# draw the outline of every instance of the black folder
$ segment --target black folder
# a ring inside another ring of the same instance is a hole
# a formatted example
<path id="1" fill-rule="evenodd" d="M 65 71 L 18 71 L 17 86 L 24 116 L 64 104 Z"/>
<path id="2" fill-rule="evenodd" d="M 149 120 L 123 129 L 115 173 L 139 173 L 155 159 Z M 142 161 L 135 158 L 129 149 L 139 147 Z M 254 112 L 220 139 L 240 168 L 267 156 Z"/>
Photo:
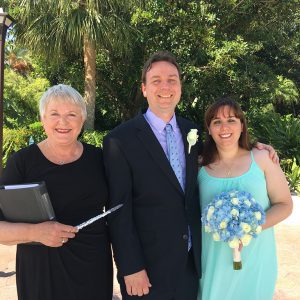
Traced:
<path id="1" fill-rule="evenodd" d="M 38 183 L 21 184 L 13 185 L 4 185 L 0 186 L 0 208 L 6 221 L 13 222 L 38 223 L 46 221 L 54 220 L 55 216 L 54 212 L 47 190 L 46 186 L 44 182 Z"/>

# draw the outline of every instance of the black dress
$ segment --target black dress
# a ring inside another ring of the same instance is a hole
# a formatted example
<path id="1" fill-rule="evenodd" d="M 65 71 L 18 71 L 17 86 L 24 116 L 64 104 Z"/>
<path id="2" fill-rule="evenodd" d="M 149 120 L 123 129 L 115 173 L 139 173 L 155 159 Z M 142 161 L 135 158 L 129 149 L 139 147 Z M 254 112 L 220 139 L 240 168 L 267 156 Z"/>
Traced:
<path id="1" fill-rule="evenodd" d="M 17 290 L 19 299 L 24 300 L 107 300 L 112 300 L 112 265 L 111 252 L 105 220 L 100 220 L 79 231 L 74 239 L 70 239 L 63 247 L 56 248 L 39 245 L 18 244 L 17 248 L 16 271 Z M 87 144 L 83 144 L 84 149 L 82 155 L 77 161 L 63 165 L 57 165 L 47 160 L 40 150 L 37 145 L 32 145 L 15 153 L 8 162 L 1 180 L 1 184 L 12 184 L 45 181 L 55 212 L 57 220 L 62 223 L 74 226 L 102 212 L 107 200 L 107 188 L 104 174 L 102 150 Z M 0 210 L 0 221 L 3 217 Z"/>

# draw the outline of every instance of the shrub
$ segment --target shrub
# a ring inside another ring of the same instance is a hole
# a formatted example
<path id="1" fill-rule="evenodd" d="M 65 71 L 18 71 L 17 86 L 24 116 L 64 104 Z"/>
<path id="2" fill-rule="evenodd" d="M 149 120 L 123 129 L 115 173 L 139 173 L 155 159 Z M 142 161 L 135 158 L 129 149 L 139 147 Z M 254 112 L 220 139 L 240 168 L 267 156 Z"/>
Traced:
<path id="1" fill-rule="evenodd" d="M 265 143 L 270 144 L 277 150 L 279 154 L 281 159 L 291 159 L 295 158 L 297 165 L 300 165 L 300 119 L 296 118 L 291 115 L 281 116 L 279 114 L 272 112 L 265 113 L 258 113 L 249 116 L 249 123 L 252 132 L 255 137 L 258 140 Z"/>
<path id="2" fill-rule="evenodd" d="M 107 131 L 100 132 L 96 131 L 92 131 L 91 130 L 87 131 L 84 131 L 82 135 L 80 136 L 80 140 L 86 143 L 94 145 L 98 147 L 102 147 L 103 141 L 104 136 L 107 134 Z"/>
<path id="3" fill-rule="evenodd" d="M 8 158 L 10 155 L 22 148 L 27 147 L 30 135 L 30 134 L 28 130 L 24 128 L 18 129 L 10 129 L 4 128 L 3 133 L 3 164 L 5 167 Z"/>
<path id="4" fill-rule="evenodd" d="M 300 165 L 297 165 L 295 157 L 293 160 L 291 159 L 282 160 L 281 163 L 282 167 L 284 171 L 289 184 L 290 190 L 293 192 L 300 193 Z"/>

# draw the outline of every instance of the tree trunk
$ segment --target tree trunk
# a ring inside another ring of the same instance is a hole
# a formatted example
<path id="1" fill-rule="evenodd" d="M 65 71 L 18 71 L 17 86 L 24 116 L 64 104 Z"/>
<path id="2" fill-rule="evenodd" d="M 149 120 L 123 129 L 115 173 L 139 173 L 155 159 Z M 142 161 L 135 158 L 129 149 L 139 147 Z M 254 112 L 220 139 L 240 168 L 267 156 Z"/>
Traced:
<path id="1" fill-rule="evenodd" d="M 85 90 L 84 97 L 87 107 L 87 119 L 84 126 L 85 129 L 94 129 L 95 113 L 96 86 L 96 49 L 95 42 L 91 41 L 86 35 L 84 38 L 83 54 L 84 56 L 84 61 L 85 83 Z"/>

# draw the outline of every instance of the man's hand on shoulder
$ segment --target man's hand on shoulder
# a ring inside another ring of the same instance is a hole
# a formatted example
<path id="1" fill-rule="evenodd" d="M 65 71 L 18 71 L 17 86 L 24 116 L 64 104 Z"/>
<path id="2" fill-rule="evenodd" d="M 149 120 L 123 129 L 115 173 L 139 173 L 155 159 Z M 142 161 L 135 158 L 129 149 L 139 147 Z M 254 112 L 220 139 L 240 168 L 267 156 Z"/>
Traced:
<path id="1" fill-rule="evenodd" d="M 146 270 L 143 270 L 136 273 L 125 276 L 124 277 L 126 288 L 128 295 L 132 296 L 135 295 L 140 296 L 147 295 L 149 292 L 149 288 L 152 286 L 149 280 Z"/>
<path id="2" fill-rule="evenodd" d="M 269 156 L 270 158 L 273 162 L 274 163 L 278 165 L 279 165 L 279 158 L 275 150 L 271 145 L 268 145 L 258 142 L 253 146 L 256 148 L 260 150 L 262 150 L 264 149 L 268 151 L 269 152 Z"/>

